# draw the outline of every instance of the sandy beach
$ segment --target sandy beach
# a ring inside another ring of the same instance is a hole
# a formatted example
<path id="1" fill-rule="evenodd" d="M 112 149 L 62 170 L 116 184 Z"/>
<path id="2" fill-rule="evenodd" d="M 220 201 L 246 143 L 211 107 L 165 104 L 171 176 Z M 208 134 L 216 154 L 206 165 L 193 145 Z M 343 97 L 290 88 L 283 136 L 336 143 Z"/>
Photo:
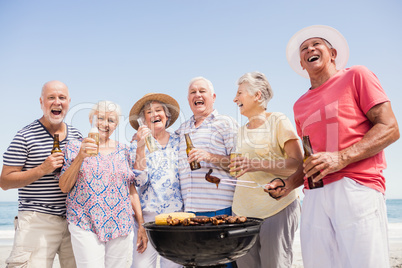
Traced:
<path id="1" fill-rule="evenodd" d="M 390 257 L 390 263 L 392 268 L 402 268 L 402 223 L 389 223 L 389 235 Z M 299 231 L 296 234 L 296 238 L 294 244 L 294 255 L 293 268 L 302 268 L 303 266 L 301 251 Z M 5 262 L 11 251 L 12 245 L 6 245 L 0 244 L 0 268 L 6 268 Z M 56 268 L 60 267 L 58 260 L 56 260 L 53 267 Z M 0 237 L 0 241 L 4 238 Z"/>

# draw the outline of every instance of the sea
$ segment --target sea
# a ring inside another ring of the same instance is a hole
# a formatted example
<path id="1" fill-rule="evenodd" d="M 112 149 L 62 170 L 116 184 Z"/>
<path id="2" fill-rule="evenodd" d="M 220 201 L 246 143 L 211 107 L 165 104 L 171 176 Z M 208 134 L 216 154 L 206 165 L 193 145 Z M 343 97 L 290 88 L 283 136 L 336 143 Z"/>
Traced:
<path id="1" fill-rule="evenodd" d="M 18 210 L 18 202 L 0 202 L 0 246 L 12 246 L 13 242 L 14 232 L 14 219 L 17 214 Z M 389 229 L 390 242 L 395 239 L 399 240 L 402 239 L 402 199 L 389 199 L 386 200 L 388 220 L 389 224 Z"/>

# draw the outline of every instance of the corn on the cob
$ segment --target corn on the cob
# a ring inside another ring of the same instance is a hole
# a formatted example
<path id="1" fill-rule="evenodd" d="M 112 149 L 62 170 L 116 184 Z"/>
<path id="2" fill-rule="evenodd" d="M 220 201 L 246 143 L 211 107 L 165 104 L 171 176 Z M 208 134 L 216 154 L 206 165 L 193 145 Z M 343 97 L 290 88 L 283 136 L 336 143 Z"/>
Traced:
<path id="1" fill-rule="evenodd" d="M 197 216 L 193 213 L 179 212 L 174 212 L 172 213 L 166 213 L 155 216 L 155 224 L 158 225 L 167 225 L 167 217 L 171 216 L 173 220 L 174 219 L 176 218 L 179 219 L 181 221 L 187 218 Z"/>

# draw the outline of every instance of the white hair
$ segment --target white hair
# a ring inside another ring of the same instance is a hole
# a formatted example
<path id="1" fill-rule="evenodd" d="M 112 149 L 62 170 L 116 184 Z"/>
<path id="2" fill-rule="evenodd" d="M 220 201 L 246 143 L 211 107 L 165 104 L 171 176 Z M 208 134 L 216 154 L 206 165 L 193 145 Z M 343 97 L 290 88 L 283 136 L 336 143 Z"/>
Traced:
<path id="1" fill-rule="evenodd" d="M 111 101 L 100 101 L 94 105 L 91 110 L 89 114 L 89 119 L 92 120 L 92 118 L 95 114 L 96 113 L 100 111 L 103 112 L 115 112 L 117 117 L 117 122 L 118 124 L 121 114 L 121 109 L 119 105 Z"/>
<path id="2" fill-rule="evenodd" d="M 327 46 L 328 48 L 332 49 L 333 47 L 331 43 L 325 39 L 323 38 L 321 38 Z"/>
<path id="3" fill-rule="evenodd" d="M 213 85 L 211 81 L 201 76 L 197 76 L 199 77 L 194 77 L 194 78 L 190 80 L 189 87 L 190 88 L 193 83 L 199 80 L 202 80 L 206 82 L 211 92 L 211 95 L 214 95 L 215 93 Z"/>
<path id="4" fill-rule="evenodd" d="M 260 106 L 261 106 L 265 109 L 266 109 L 268 102 L 272 99 L 273 95 L 273 91 L 266 77 L 263 73 L 258 72 L 254 71 L 256 72 L 250 72 L 245 74 L 238 79 L 238 83 L 239 87 L 242 84 L 247 83 L 247 90 L 250 95 L 253 95 L 259 91 L 261 92 L 261 98 L 259 101 Z"/>

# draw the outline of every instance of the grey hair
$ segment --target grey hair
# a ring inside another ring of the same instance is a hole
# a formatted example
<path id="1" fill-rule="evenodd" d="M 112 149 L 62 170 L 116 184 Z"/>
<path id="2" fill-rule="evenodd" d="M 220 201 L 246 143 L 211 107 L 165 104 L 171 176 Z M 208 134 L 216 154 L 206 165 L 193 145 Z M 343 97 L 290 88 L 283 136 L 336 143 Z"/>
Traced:
<path id="1" fill-rule="evenodd" d="M 247 90 L 250 95 L 253 95 L 259 91 L 261 92 L 261 98 L 259 101 L 260 106 L 266 109 L 268 102 L 272 99 L 273 95 L 273 91 L 265 75 L 262 73 L 256 71 L 254 72 L 250 72 L 245 74 L 238 79 L 238 83 L 239 87 L 241 84 L 248 83 Z"/>
<path id="2" fill-rule="evenodd" d="M 333 47 L 331 43 L 325 39 L 323 38 L 321 38 L 327 46 L 328 48 L 332 49 Z"/>
<path id="3" fill-rule="evenodd" d="M 197 76 L 199 77 L 193 77 L 195 78 L 191 79 L 188 87 L 190 88 L 191 85 L 195 82 L 199 80 L 202 80 L 206 82 L 211 92 L 211 95 L 215 94 L 214 88 L 212 82 L 209 80 L 201 76 Z"/>
<path id="4" fill-rule="evenodd" d="M 121 114 L 121 109 L 119 105 L 111 101 L 100 101 L 94 105 L 91 110 L 89 114 L 89 119 L 92 120 L 92 118 L 95 114 L 95 113 L 100 111 L 103 112 L 115 112 L 117 116 L 117 122 L 118 124 L 122 113 Z"/>
<path id="5" fill-rule="evenodd" d="M 315 37 L 320 39 L 325 43 L 325 44 L 327 47 L 331 49 L 334 48 L 331 43 L 327 40 L 321 37 Z M 310 37 L 312 38 L 307 39 L 300 44 L 300 46 L 299 49 L 303 43 L 308 40 L 314 38 L 314 37 Z"/>
<path id="6" fill-rule="evenodd" d="M 168 108 L 167 104 L 164 103 L 156 100 L 150 100 L 146 102 L 145 103 L 141 109 L 138 116 L 142 119 L 143 122 L 145 122 L 145 110 L 149 108 L 153 102 L 156 102 L 161 104 L 165 113 L 166 117 L 167 117 L 167 121 L 165 127 L 165 128 L 170 125 L 169 124 L 171 120 L 171 114 Z"/>

